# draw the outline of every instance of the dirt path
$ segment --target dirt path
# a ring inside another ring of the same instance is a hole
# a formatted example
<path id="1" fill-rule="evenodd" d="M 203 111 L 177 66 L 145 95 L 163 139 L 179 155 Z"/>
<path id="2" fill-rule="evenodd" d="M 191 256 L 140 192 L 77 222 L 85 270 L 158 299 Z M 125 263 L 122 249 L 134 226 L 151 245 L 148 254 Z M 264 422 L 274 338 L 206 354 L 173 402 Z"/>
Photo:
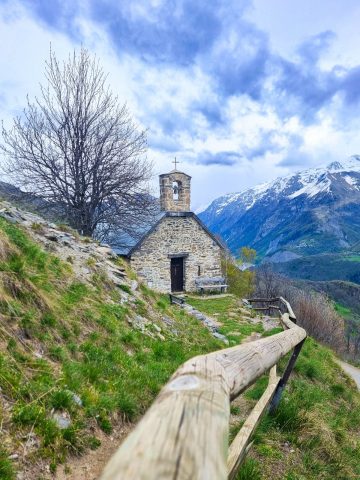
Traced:
<path id="1" fill-rule="evenodd" d="M 60 466 L 57 470 L 55 477 L 55 480 L 97 480 L 108 461 L 118 448 L 123 440 L 133 427 L 131 424 L 125 424 L 115 429 L 111 435 L 106 435 L 100 431 L 96 431 L 96 437 L 100 439 L 101 443 L 100 447 L 95 450 L 91 450 L 81 457 L 73 457 L 69 459 L 65 466 Z"/>
<path id="2" fill-rule="evenodd" d="M 359 390 L 360 390 L 360 369 L 352 365 L 347 363 L 340 360 L 338 360 L 338 362 L 346 373 L 351 376 L 357 385 Z"/>

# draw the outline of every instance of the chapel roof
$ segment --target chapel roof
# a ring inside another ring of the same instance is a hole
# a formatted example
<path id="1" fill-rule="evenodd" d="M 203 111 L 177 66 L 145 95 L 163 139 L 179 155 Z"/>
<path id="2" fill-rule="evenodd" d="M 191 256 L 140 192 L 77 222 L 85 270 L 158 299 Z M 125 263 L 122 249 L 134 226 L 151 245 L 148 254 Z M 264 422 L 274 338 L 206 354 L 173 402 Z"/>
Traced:
<path id="1" fill-rule="evenodd" d="M 127 256 L 131 250 L 149 234 L 164 216 L 165 216 L 166 212 L 158 210 L 154 215 L 149 216 L 148 221 L 138 228 L 138 233 L 135 235 L 131 235 L 125 232 L 121 232 L 110 242 L 113 250 L 119 255 L 123 256 Z"/>
<path id="2" fill-rule="evenodd" d="M 183 172 L 176 169 L 175 169 L 171 170 L 171 171 L 167 173 L 161 174 L 160 173 L 159 177 L 169 176 L 167 175 L 178 173 L 176 174 L 181 174 L 189 178 L 191 178 L 191 176 Z"/>

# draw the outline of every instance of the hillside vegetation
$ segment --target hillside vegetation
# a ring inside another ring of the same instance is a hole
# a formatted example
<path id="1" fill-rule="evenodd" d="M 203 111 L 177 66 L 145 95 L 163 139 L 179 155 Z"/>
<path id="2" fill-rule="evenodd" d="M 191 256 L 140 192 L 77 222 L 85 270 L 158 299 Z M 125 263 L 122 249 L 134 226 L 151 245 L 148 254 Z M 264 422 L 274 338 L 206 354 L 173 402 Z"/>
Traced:
<path id="1" fill-rule="evenodd" d="M 283 296 L 290 302 L 298 320 L 308 333 L 319 341 L 333 349 L 339 355 L 343 358 L 356 363 L 360 363 L 360 317 L 358 313 L 358 302 L 360 290 L 358 285 L 348 282 L 337 281 L 331 282 L 317 282 L 297 281 L 275 274 L 270 266 L 267 264 L 256 271 L 256 297 L 270 297 Z"/>
<path id="2" fill-rule="evenodd" d="M 305 282 L 299 281 L 295 282 L 299 287 L 305 289 L 310 287 L 313 290 L 327 294 L 331 298 L 338 304 L 343 306 L 360 316 L 360 285 L 354 283 L 337 280 L 332 281 L 316 282 L 307 281 Z"/>
<path id="3" fill-rule="evenodd" d="M 245 463 L 238 480 L 259 480 L 263 479 L 290 480 L 305 480 L 328 479 L 347 480 L 360 478 L 360 395 L 355 385 L 344 373 L 335 361 L 333 353 L 310 338 L 307 338 L 289 383 L 277 410 L 274 414 L 264 417 L 254 437 L 254 445 Z M 243 397 L 252 405 L 261 395 L 266 385 L 266 379 L 261 379 Z M 237 429 L 236 422 L 233 428 Z"/>
<path id="4" fill-rule="evenodd" d="M 352 380 L 347 377 L 337 363 L 333 352 L 311 338 L 307 338 L 281 402 L 275 413 L 264 417 L 254 437 L 254 444 L 236 480 L 275 480 L 355 479 L 360 477 L 360 395 Z M 232 344 L 274 334 L 282 330 L 274 319 L 255 316 L 254 312 L 247 312 L 240 308 L 235 309 L 236 302 L 233 297 L 209 299 L 192 298 L 187 301 L 206 314 L 214 315 L 222 324 L 220 331 L 227 335 Z M 252 408 L 265 390 L 268 380 L 268 375 L 262 377 L 247 391 L 233 402 L 231 408 L 231 419 L 230 438 L 234 437 Z M 280 361 L 279 372 L 283 371 L 287 358 Z M 239 321 L 239 313 L 242 317 Z"/>
<path id="5" fill-rule="evenodd" d="M 119 286 L 110 281 L 104 268 L 96 267 L 96 259 L 89 257 L 87 267 L 91 273 L 89 282 L 79 280 L 74 271 L 72 259 L 63 261 L 34 242 L 25 230 L 0 218 L 0 420 L 2 443 L 0 454 L 0 478 L 8 480 L 15 478 L 15 470 L 25 471 L 25 479 L 36 478 L 56 470 L 57 465 L 65 461 L 69 453 L 79 455 L 88 448 L 96 448 L 99 444 L 96 433 L 100 429 L 107 433 L 111 432 L 114 424 L 125 421 L 132 421 L 143 414 L 162 386 L 177 367 L 192 356 L 220 348 L 223 344 L 213 338 L 199 322 L 182 311 L 170 307 L 166 297 L 158 295 L 142 286 L 134 292 L 130 287 L 132 272 L 128 272 L 128 281 Z M 34 223 L 29 229 L 37 230 L 41 227 Z"/>
<path id="6" fill-rule="evenodd" d="M 180 364 L 192 356 L 223 348 L 225 343 L 216 340 L 200 322 L 178 307 L 170 305 L 167 296 L 160 295 L 137 283 L 134 273 L 119 259 L 104 256 L 105 248 L 72 233 L 62 233 L 65 227 L 56 228 L 38 218 L 19 214 L 5 204 L 0 209 L 0 227 L 0 421 L 2 443 L 0 451 L 0 479 L 14 480 L 18 471 L 25 480 L 52 478 L 59 465 L 100 446 L 100 439 L 125 422 L 131 428 L 149 406 L 163 385 Z M 357 459 L 360 453 L 358 441 L 360 420 L 359 396 L 353 384 L 336 364 L 332 353 L 309 339 L 296 367 L 296 373 L 275 416 L 265 418 L 255 438 L 255 445 L 238 479 L 275 478 L 299 479 L 318 478 L 356 478 L 360 473 Z M 191 297 L 187 301 L 219 323 L 220 332 L 227 336 L 231 345 L 276 333 L 280 330 L 276 321 L 258 317 L 243 308 L 239 299 L 231 295 L 218 298 Z M 266 386 L 266 379 L 261 379 L 232 405 L 231 435 L 235 434 L 249 410 Z"/>

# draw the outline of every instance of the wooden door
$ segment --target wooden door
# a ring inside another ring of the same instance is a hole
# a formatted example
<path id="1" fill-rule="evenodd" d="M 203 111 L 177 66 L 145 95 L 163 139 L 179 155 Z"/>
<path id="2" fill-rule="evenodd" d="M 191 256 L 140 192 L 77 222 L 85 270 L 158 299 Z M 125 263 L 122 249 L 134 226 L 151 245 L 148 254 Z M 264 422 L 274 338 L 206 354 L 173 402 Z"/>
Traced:
<path id="1" fill-rule="evenodd" d="M 179 292 L 183 291 L 184 287 L 184 260 L 183 256 L 178 258 L 172 258 L 171 261 L 171 291 L 174 292 Z"/>

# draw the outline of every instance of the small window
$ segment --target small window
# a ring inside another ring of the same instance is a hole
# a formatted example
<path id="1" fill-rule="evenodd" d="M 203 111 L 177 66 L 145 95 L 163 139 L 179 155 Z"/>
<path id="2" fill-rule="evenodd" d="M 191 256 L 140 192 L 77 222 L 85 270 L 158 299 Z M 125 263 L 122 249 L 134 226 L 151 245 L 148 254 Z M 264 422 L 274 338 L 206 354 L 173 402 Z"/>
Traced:
<path id="1" fill-rule="evenodd" d="M 201 267 L 199 264 L 198 269 L 198 276 L 201 276 Z"/>

